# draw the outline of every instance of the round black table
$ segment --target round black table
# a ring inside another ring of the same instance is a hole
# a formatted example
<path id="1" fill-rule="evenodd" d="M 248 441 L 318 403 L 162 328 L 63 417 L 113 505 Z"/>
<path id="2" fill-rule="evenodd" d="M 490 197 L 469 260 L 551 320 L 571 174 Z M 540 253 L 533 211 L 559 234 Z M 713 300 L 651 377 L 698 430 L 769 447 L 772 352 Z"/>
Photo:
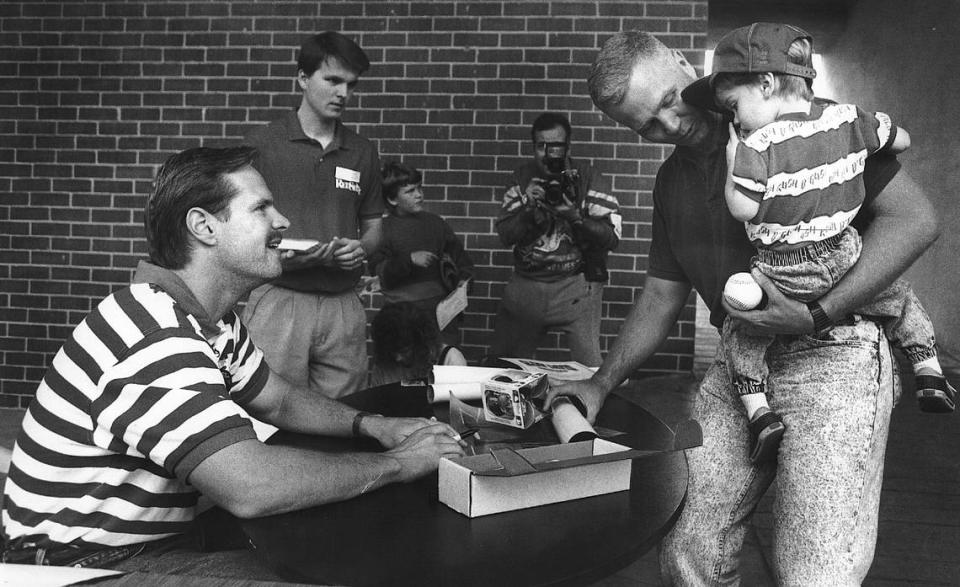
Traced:
<path id="1" fill-rule="evenodd" d="M 409 484 L 393 484 L 352 500 L 241 522 L 256 552 L 283 577 L 292 581 L 355 586 L 440 585 L 446 586 L 581 585 L 593 582 L 625 567 L 656 545 L 676 521 L 685 499 L 688 470 L 682 447 L 692 446 L 664 424 L 641 407 L 614 393 L 608 398 L 597 421 L 601 426 L 628 433 L 611 440 L 636 448 L 656 451 L 632 461 L 631 490 L 471 519 L 438 502 L 436 473 Z M 432 415 L 434 410 L 421 395 L 395 385 L 364 390 L 344 400 L 356 407 L 389 415 Z M 326 450 L 358 450 L 356 441 L 279 433 L 270 442 Z M 693 438 L 699 429 L 694 422 Z"/>

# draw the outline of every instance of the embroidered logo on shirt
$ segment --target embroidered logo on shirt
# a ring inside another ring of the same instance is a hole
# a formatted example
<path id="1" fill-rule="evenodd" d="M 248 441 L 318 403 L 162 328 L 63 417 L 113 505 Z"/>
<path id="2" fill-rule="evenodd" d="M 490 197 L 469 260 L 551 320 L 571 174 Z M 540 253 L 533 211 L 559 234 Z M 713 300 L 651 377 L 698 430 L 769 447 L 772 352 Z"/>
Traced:
<path id="1" fill-rule="evenodd" d="M 337 166 L 335 173 L 335 184 L 337 189 L 345 189 L 360 194 L 361 192 L 361 188 L 359 183 L 360 179 L 360 172 L 350 169 Z"/>

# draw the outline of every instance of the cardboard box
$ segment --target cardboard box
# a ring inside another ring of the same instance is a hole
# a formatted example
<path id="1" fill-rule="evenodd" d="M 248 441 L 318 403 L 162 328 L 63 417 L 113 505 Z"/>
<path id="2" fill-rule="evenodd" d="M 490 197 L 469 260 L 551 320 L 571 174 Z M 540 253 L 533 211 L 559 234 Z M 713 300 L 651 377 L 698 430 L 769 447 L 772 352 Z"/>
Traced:
<path id="1" fill-rule="evenodd" d="M 526 429 L 544 417 L 540 409 L 544 398 L 549 388 L 549 383 L 545 374 L 509 369 L 500 372 L 482 383 L 482 397 L 485 419 L 490 422 L 494 422 L 517 428 Z"/>
<path id="2" fill-rule="evenodd" d="M 490 453 L 453 459 L 441 459 L 439 467 L 439 500 L 454 510 L 470 518 L 626 490 L 630 487 L 631 459 L 649 452 L 637 450 L 598 438 L 590 441 L 554 445 L 516 450 L 504 449 L 494 450 Z"/>

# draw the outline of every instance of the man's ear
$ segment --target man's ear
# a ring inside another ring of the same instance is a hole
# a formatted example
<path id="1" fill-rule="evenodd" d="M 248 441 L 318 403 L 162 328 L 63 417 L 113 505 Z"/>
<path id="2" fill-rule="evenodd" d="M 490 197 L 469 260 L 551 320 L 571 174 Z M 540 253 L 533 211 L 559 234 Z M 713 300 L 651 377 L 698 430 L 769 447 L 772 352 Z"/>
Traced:
<path id="1" fill-rule="evenodd" d="M 696 70 L 689 62 L 680 50 L 674 49 L 673 48 L 672 53 L 676 61 L 686 73 L 690 74 L 694 79 L 698 79 L 700 77 L 697 73 Z"/>
<path id="2" fill-rule="evenodd" d="M 305 90 L 306 88 L 307 81 L 309 78 L 304 71 L 300 69 L 297 76 L 297 83 L 301 90 Z"/>
<path id="3" fill-rule="evenodd" d="M 214 219 L 212 214 L 202 208 L 194 207 L 187 212 L 186 219 L 186 223 L 187 229 L 191 236 L 201 242 L 208 245 L 213 245 L 217 242 Z"/>

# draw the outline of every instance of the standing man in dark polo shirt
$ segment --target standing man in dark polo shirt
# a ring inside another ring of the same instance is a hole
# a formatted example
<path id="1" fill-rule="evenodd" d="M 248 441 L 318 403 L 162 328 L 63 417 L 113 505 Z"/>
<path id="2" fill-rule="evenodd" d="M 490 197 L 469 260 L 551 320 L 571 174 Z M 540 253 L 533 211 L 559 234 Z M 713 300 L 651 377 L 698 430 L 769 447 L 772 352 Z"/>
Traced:
<path id="1" fill-rule="evenodd" d="M 778 585 L 860 586 L 870 566 L 876 544 L 880 492 L 891 411 L 897 395 L 892 359 L 882 325 L 853 312 L 902 273 L 936 237 L 936 214 L 922 191 L 891 157 L 869 157 L 863 178 L 867 196 L 863 212 L 873 218 L 863 230 L 863 249 L 857 264 L 813 307 L 786 297 L 758 269 L 752 272 L 769 297 L 765 308 L 740 312 L 721 301 L 723 285 L 731 273 L 749 270 L 753 251 L 741 224 L 728 213 L 723 196 L 726 173 L 727 124 L 719 115 L 685 102 L 683 90 L 698 77 L 684 55 L 645 31 L 623 31 L 606 40 L 587 79 L 592 99 L 601 111 L 650 142 L 676 145 L 661 167 L 653 191 L 652 239 L 644 288 L 595 376 L 550 391 L 580 397 L 593 420 L 607 395 L 653 354 L 672 331 L 693 287 L 711 310 L 711 322 L 719 327 L 727 315 L 777 339 L 768 349 L 770 403 L 783 417 L 787 428 L 775 462 L 751 463 L 745 411 L 727 373 L 723 336 L 718 354 L 701 381 L 693 415 L 703 428 L 703 446 L 687 452 L 689 483 L 684 510 L 660 547 L 661 582 L 671 585 L 739 585 L 738 563 L 744 537 L 757 504 L 776 477 L 777 487 L 773 508 L 773 573 Z"/>
<path id="2" fill-rule="evenodd" d="M 252 291 L 243 318 L 273 369 L 296 385 L 304 385 L 333 399 L 359 390 L 367 372 L 366 315 L 355 288 L 362 274 L 361 264 L 378 245 L 383 209 L 377 147 L 342 124 L 341 117 L 361 75 L 369 68 L 369 59 L 355 42 L 336 32 L 329 31 L 312 36 L 302 44 L 298 58 L 298 83 L 303 93 L 301 106 L 273 123 L 250 131 L 244 142 L 259 148 L 260 156 L 255 166 L 265 179 L 278 204 L 288 213 L 292 223 L 286 236 L 317 240 L 322 244 L 284 261 L 281 277 Z"/>

